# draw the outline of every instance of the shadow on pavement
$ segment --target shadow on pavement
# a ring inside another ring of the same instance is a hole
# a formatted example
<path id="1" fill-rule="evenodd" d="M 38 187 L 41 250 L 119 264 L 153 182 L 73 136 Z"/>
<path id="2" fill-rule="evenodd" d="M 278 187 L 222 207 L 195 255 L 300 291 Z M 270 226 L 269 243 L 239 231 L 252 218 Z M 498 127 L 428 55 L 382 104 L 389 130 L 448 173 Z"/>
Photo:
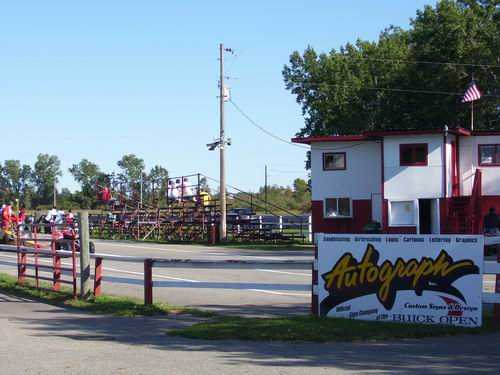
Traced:
<path id="1" fill-rule="evenodd" d="M 135 346 L 145 346 L 158 350 L 198 352 L 214 352 L 217 357 L 228 365 L 249 364 L 268 367 L 303 367 L 320 368 L 331 367 L 359 372 L 373 370 L 385 373 L 402 374 L 478 372 L 500 373 L 500 352 L 497 345 L 500 340 L 500 334 L 481 335 L 415 340 L 403 340 L 390 342 L 340 343 L 319 344 L 311 343 L 295 343 L 191 340 L 165 335 L 168 329 L 186 326 L 204 319 L 186 316 L 126 318 L 85 314 L 71 309 L 60 308 L 28 302 L 23 309 L 30 313 L 8 319 L 21 328 L 29 329 L 31 334 L 40 338 L 56 336 L 75 341 L 85 341 L 114 342 Z M 3 304 L 8 302 L 0 301 L 0 311 Z"/>

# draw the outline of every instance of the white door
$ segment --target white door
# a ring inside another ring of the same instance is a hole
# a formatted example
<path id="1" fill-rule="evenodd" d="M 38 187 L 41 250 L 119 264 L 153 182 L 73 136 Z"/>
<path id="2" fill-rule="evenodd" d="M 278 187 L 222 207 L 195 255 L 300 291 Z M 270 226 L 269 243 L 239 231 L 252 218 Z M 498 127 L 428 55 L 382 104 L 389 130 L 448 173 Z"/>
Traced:
<path id="1" fill-rule="evenodd" d="M 378 194 L 372 194 L 371 198 L 372 212 L 372 220 L 377 222 L 382 223 L 382 198 L 381 194 L 376 193 Z"/>

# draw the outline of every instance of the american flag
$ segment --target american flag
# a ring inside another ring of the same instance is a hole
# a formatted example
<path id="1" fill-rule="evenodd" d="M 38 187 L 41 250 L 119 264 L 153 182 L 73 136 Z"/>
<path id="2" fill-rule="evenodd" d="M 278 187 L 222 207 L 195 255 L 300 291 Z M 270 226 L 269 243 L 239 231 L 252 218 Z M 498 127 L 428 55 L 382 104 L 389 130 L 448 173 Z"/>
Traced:
<path id="1" fill-rule="evenodd" d="M 462 98 L 462 103 L 471 102 L 480 99 L 482 95 L 479 89 L 474 81 L 468 86 L 468 87 L 463 97 Z"/>

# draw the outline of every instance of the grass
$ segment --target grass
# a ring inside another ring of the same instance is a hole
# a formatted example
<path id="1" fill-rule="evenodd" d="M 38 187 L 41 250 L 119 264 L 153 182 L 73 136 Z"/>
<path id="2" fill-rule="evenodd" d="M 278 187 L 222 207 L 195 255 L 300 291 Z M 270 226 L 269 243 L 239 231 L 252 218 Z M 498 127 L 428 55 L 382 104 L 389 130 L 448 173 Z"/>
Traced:
<path id="1" fill-rule="evenodd" d="M 172 244 L 196 245 L 212 247 L 211 246 L 231 248 L 254 250 L 313 250 L 313 245 L 309 243 L 297 242 L 253 242 L 231 241 L 218 243 L 214 245 L 210 245 L 205 241 L 184 241 L 147 239 L 145 240 L 127 239 L 115 237 L 113 238 L 109 236 L 99 236 L 94 234 L 91 239 L 110 240 L 121 240 L 136 243 Z"/>
<path id="2" fill-rule="evenodd" d="M 58 292 L 50 290 L 50 284 L 46 283 L 41 283 L 42 288 L 37 289 L 31 280 L 26 281 L 23 285 L 17 285 L 17 278 L 0 272 L 0 291 L 17 296 L 31 298 L 54 305 L 79 309 L 91 313 L 130 317 L 176 314 L 188 314 L 203 317 L 210 317 L 215 314 L 195 309 L 174 306 L 163 303 L 155 303 L 151 305 L 144 305 L 140 300 L 132 298 L 107 295 L 85 299 L 74 299 L 70 290 L 67 287 Z"/>
<path id="3" fill-rule="evenodd" d="M 313 316 L 273 318 L 249 318 L 226 316 L 219 316 L 210 312 L 158 303 L 146 306 L 139 300 L 131 298 L 106 295 L 87 299 L 74 299 L 70 290 L 66 288 L 59 292 L 49 290 L 50 284 L 42 283 L 43 289 L 36 289 L 32 282 L 28 281 L 23 285 L 18 285 L 16 277 L 0 273 L 0 291 L 13 295 L 30 298 L 54 305 L 73 308 L 92 313 L 129 317 L 177 314 L 187 314 L 214 319 L 209 321 L 198 323 L 186 328 L 168 331 L 169 335 L 196 339 L 217 340 L 232 339 L 258 341 L 285 341 L 294 342 L 299 341 L 322 342 L 347 341 L 378 341 L 391 339 L 432 337 L 437 336 L 453 336 L 463 334 L 473 334 L 486 333 L 500 330 L 500 324 L 494 324 L 490 316 L 485 316 L 482 328 L 463 328 L 459 327 L 411 324 L 402 324 L 386 322 L 375 322 L 334 318 L 322 319 Z"/>
<path id="4" fill-rule="evenodd" d="M 168 331 L 169 335 L 195 339 L 218 340 L 233 339 L 255 341 L 287 341 L 291 342 L 306 341 L 314 342 L 357 341 L 378 341 L 392 339 L 433 337 L 438 336 L 453 336 L 463 334 L 475 334 L 491 332 L 500 330 L 500 325 L 494 325 L 490 317 L 486 317 L 481 328 L 464 328 L 449 326 L 444 326 L 412 324 L 402 324 L 386 322 L 375 322 L 334 318 L 319 318 L 311 316 L 306 317 L 258 318 L 220 317 L 213 321 L 200 323 L 181 329 Z"/>

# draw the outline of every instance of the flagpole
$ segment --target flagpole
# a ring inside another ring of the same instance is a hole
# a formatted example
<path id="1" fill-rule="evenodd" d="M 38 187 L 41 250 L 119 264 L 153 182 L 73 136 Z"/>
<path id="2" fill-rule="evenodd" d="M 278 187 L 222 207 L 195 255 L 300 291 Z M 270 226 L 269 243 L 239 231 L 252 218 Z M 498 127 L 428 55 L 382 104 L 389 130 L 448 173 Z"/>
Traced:
<path id="1" fill-rule="evenodd" d="M 474 129 L 474 104 L 473 106 L 474 101 L 471 101 L 471 131 L 475 130 Z"/>

